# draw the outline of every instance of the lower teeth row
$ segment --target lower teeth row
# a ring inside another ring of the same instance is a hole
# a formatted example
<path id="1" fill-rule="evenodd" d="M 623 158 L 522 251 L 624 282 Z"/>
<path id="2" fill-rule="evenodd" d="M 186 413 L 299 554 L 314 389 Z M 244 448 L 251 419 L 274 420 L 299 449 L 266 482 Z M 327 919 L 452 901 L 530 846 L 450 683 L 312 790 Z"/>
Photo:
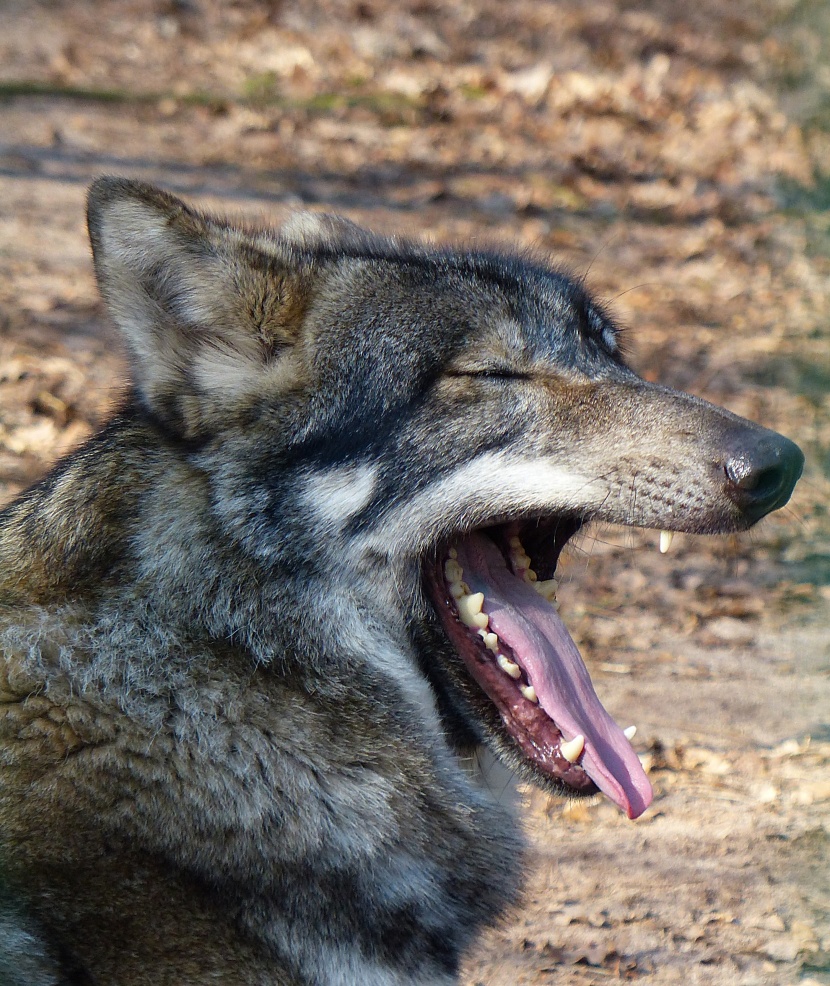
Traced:
<path id="1" fill-rule="evenodd" d="M 521 676 L 521 669 L 518 664 L 512 661 L 503 654 L 500 653 L 496 655 L 496 662 L 501 669 L 513 679 L 519 679 Z"/>
<path id="2" fill-rule="evenodd" d="M 515 573 L 521 575 L 524 581 L 532 585 L 556 610 L 560 609 L 556 598 L 556 592 L 558 588 L 558 581 L 554 578 L 540 582 L 536 573 L 531 567 L 531 560 L 517 535 L 509 539 L 510 560 Z M 560 746 L 560 751 L 563 757 L 573 764 L 582 753 L 584 748 L 584 737 L 580 736 L 566 742 L 563 736 Z M 504 665 L 499 659 L 499 666 L 513 677 L 517 677 L 522 673 L 518 665 L 506 659 Z M 536 693 L 532 685 L 520 686 L 520 690 L 526 699 L 538 704 Z M 518 673 L 513 675 L 511 668 L 515 668 Z"/>
<path id="3" fill-rule="evenodd" d="M 473 629 L 477 629 L 487 649 L 493 652 L 498 667 L 515 681 L 523 675 L 519 665 L 498 651 L 499 637 L 489 629 L 489 618 L 483 611 L 484 593 L 471 593 L 468 585 L 463 580 L 463 570 L 457 559 L 457 551 L 452 547 L 449 552 L 449 558 L 444 567 L 444 572 L 460 618 L 464 624 Z M 556 592 L 558 582 L 555 578 L 539 582 L 535 573 L 530 567 L 530 561 L 518 537 L 511 537 L 510 542 L 510 559 L 514 569 L 557 609 Z M 562 736 L 560 752 L 565 759 L 574 764 L 584 750 L 584 737 L 580 734 L 567 742 Z M 538 698 L 532 684 L 517 686 L 525 699 L 538 705 Z M 627 739 L 632 741 L 637 727 L 631 726 L 623 731 Z"/>
<path id="4" fill-rule="evenodd" d="M 487 649 L 493 652 L 498 667 L 515 681 L 522 677 L 522 670 L 518 664 L 499 652 L 499 637 L 489 629 L 489 618 L 483 610 L 484 593 L 472 593 L 463 579 L 463 570 L 457 560 L 457 551 L 450 548 L 449 557 L 444 567 L 444 573 L 460 619 L 467 626 L 478 631 Z M 525 699 L 538 705 L 538 698 L 532 684 L 517 686 Z M 534 583 L 538 585 L 547 586 L 556 581 L 550 580 L 546 583 Z"/>

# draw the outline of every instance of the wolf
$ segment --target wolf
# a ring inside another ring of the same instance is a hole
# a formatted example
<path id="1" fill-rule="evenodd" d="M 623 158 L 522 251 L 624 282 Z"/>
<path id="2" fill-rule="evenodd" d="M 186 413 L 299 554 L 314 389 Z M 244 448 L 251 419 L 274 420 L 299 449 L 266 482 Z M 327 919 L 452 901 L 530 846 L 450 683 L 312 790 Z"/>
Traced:
<path id="1" fill-rule="evenodd" d="M 524 854 L 517 824 L 474 765 L 481 748 L 520 778 L 571 797 L 603 792 L 632 819 L 647 809 L 653 793 L 629 737 L 605 711 L 556 608 L 557 558 L 582 525 L 595 520 L 701 534 L 743 531 L 788 500 L 802 469 L 803 455 L 789 440 L 699 399 L 640 379 L 625 364 L 618 329 L 580 282 L 529 256 L 437 248 L 374 235 L 341 218 L 301 213 L 278 231 L 247 229 L 200 213 L 164 191 L 123 178 L 103 177 L 90 187 L 88 222 L 99 289 L 130 353 L 131 386 L 113 420 L 0 515 L 0 979 L 16 986 L 147 986 L 226 983 L 265 986 L 450 986 L 466 948 L 516 900 Z"/>

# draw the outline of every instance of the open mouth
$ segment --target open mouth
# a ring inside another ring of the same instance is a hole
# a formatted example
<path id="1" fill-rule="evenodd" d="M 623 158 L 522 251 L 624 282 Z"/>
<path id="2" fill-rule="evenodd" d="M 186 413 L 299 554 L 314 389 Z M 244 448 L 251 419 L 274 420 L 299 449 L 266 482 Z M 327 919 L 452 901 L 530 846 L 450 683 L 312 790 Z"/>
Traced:
<path id="1" fill-rule="evenodd" d="M 601 790 L 631 818 L 639 817 L 652 801 L 652 789 L 630 741 L 634 729 L 622 730 L 600 703 L 578 649 L 557 613 L 555 569 L 563 547 L 581 526 L 577 518 L 557 518 L 540 521 L 515 522 L 472 532 L 448 544 L 427 572 L 427 585 L 445 630 L 471 675 L 496 708 L 507 731 L 523 753 L 541 773 L 576 794 Z"/>

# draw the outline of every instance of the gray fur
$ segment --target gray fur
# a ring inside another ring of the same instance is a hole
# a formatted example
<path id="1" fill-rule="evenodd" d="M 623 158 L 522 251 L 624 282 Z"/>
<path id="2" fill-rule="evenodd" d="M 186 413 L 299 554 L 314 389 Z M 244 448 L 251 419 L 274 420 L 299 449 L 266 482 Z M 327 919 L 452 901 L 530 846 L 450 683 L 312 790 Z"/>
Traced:
<path id="1" fill-rule="evenodd" d="M 49 946 L 14 903 L 0 898 L 0 982 L 5 986 L 68 986 L 68 981 L 61 970 L 58 958 L 52 954 Z"/>
<path id="2" fill-rule="evenodd" d="M 516 516 L 565 514 L 702 532 L 743 529 L 755 520 L 710 466 L 725 437 L 763 432 L 712 405 L 641 382 L 620 359 L 613 324 L 580 287 L 552 270 L 517 258 L 434 251 L 381 239 L 337 218 L 299 218 L 284 235 L 237 230 L 147 186 L 102 178 L 91 189 L 89 219 L 98 283 L 131 354 L 134 387 L 110 425 L 0 515 L 0 861 L 15 903 L 0 921 L 0 970 L 12 984 L 296 984 L 434 986 L 455 982 L 460 957 L 481 929 L 497 920 L 517 897 L 522 848 L 500 779 L 467 768 L 481 742 L 513 772 L 548 783 L 512 742 L 491 705 L 464 670 L 423 591 L 424 566 L 454 533 Z"/>

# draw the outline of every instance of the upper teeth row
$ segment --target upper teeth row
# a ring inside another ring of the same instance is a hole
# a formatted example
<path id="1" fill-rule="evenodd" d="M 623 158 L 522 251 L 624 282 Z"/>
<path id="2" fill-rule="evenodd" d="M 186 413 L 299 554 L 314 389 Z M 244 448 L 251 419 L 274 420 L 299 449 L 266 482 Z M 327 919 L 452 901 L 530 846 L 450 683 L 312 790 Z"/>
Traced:
<path id="1" fill-rule="evenodd" d="M 522 575 L 526 581 L 535 582 L 537 578 L 536 574 L 531 568 L 531 559 L 527 554 L 518 536 L 512 536 L 508 541 L 510 560 L 513 568 L 516 573 Z"/>
<path id="2" fill-rule="evenodd" d="M 520 575 L 526 583 L 533 585 L 537 592 L 545 598 L 554 608 L 559 609 L 556 594 L 559 584 L 558 579 L 539 580 L 536 572 L 530 567 L 531 561 L 525 550 L 519 537 L 514 535 L 509 539 L 510 559 L 514 572 Z"/>

